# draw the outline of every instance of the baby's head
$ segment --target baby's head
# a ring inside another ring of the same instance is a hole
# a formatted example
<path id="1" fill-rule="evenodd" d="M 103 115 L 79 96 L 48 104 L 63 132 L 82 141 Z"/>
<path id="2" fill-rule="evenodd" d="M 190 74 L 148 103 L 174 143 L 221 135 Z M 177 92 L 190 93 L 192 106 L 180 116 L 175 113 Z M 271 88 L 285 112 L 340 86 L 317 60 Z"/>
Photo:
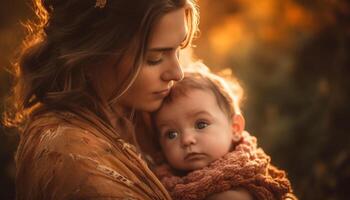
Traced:
<path id="1" fill-rule="evenodd" d="M 226 80 L 205 70 L 198 70 L 200 71 L 185 72 L 185 78 L 174 86 L 169 95 L 164 101 L 161 107 L 154 115 L 153 120 L 159 135 L 159 141 L 163 151 L 164 155 L 171 166 L 176 169 L 186 171 L 190 171 L 202 168 L 206 166 L 213 161 L 223 156 L 232 150 L 234 143 L 240 140 L 241 133 L 244 128 L 244 117 L 240 114 L 239 103 L 242 94 L 242 90 L 238 83 Z"/>

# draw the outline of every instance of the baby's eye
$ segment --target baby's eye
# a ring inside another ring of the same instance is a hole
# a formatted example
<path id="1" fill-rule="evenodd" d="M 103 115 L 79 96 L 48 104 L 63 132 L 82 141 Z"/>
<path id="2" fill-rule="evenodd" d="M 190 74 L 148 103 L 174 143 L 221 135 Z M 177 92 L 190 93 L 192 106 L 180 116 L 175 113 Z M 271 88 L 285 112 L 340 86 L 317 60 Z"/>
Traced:
<path id="1" fill-rule="evenodd" d="M 195 125 L 195 128 L 198 129 L 203 129 L 207 127 L 208 126 L 210 125 L 206 122 L 204 121 L 197 121 Z"/>
<path id="2" fill-rule="evenodd" d="M 178 136 L 178 132 L 174 131 L 169 131 L 166 133 L 166 137 L 169 139 L 174 139 Z"/>

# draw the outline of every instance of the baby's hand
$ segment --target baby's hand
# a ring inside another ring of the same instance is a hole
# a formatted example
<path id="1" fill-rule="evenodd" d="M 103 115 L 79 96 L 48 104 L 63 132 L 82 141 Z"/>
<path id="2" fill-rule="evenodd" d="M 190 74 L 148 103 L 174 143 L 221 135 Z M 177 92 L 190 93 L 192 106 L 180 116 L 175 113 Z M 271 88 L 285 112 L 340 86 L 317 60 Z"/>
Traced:
<path id="1" fill-rule="evenodd" d="M 233 190 L 227 191 L 220 193 L 214 194 L 207 198 L 206 200 L 251 200 L 255 199 L 245 190 L 241 189 L 237 190 Z"/>

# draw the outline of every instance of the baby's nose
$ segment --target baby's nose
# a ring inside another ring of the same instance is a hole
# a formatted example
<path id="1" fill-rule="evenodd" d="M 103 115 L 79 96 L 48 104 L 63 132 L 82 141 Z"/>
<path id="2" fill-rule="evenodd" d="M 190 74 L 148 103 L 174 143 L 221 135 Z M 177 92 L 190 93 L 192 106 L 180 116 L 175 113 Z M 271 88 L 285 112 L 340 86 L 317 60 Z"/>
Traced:
<path id="1" fill-rule="evenodd" d="M 184 133 L 186 134 L 182 134 L 182 136 L 181 141 L 183 146 L 185 147 L 196 144 L 197 143 L 196 139 L 195 134 L 191 133 Z"/>

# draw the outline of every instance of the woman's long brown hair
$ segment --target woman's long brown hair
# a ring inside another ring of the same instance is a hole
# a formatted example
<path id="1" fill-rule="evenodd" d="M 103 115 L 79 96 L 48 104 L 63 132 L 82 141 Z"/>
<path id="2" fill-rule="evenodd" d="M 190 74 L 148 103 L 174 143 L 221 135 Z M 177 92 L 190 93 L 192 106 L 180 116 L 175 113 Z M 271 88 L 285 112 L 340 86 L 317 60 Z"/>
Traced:
<path id="1" fill-rule="evenodd" d="M 194 0 L 147 0 L 143 1 L 133 0 L 108 0 L 104 8 L 95 7 L 96 0 L 34 0 L 35 19 L 26 24 L 29 31 L 24 41 L 18 57 L 13 66 L 14 84 L 11 96 L 9 98 L 4 118 L 5 125 L 21 128 L 38 107 L 44 107 L 48 109 L 61 109 L 79 107 L 88 108 L 99 116 L 104 118 L 100 104 L 101 100 L 90 82 L 94 75 L 89 74 L 89 67 L 100 67 L 103 71 L 103 66 L 108 63 L 116 67 L 116 72 L 126 70 L 126 76 L 120 78 L 116 73 L 116 78 L 123 84 L 117 87 L 116 96 L 127 89 L 132 83 L 137 75 L 145 53 L 149 36 L 154 25 L 160 17 L 169 12 L 181 8 L 187 8 L 187 14 L 189 30 L 190 30 L 184 45 L 190 45 L 198 29 L 198 11 Z M 129 49 L 136 49 L 132 65 L 127 67 L 118 65 Z"/>

